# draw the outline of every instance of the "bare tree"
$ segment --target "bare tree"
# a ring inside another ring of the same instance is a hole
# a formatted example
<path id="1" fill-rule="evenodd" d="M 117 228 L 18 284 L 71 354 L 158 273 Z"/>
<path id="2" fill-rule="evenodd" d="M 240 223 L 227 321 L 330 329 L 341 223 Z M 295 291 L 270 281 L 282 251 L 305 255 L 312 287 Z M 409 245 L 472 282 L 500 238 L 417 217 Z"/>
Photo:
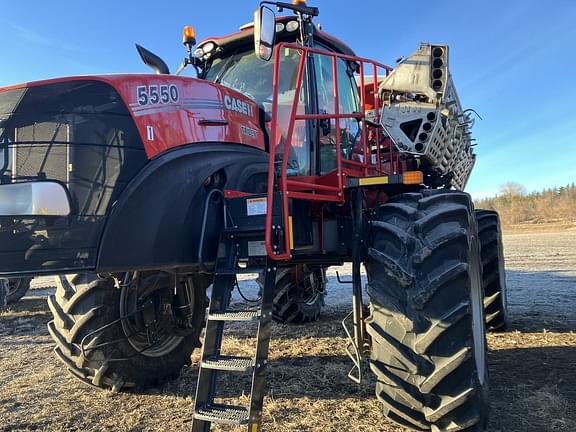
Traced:
<path id="1" fill-rule="evenodd" d="M 508 182 L 500 187 L 500 193 L 496 196 L 479 200 L 475 203 L 478 208 L 490 209 L 498 211 L 504 225 L 510 225 L 522 223 L 543 223 L 565 221 L 576 221 L 576 185 L 569 185 L 545 189 L 539 192 L 527 193 L 523 185 L 513 182 Z"/>
<path id="2" fill-rule="evenodd" d="M 525 187 L 519 183 L 510 181 L 504 184 L 499 188 L 500 194 L 509 197 L 520 197 L 526 195 L 527 192 Z"/>

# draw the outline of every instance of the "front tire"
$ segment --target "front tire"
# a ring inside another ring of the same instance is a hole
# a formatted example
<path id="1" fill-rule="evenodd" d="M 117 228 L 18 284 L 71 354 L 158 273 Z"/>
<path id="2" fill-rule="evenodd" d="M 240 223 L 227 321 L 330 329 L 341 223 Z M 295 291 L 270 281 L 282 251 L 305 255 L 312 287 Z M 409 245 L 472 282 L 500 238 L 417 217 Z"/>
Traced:
<path id="1" fill-rule="evenodd" d="M 488 210 L 476 210 L 476 216 L 478 224 L 479 238 L 481 250 L 483 273 L 483 286 L 485 294 L 484 303 L 486 319 L 487 331 L 505 331 L 508 326 L 508 318 L 507 295 L 504 257 L 501 227 L 499 217 L 497 212 Z"/>
<path id="2" fill-rule="evenodd" d="M 96 387 L 118 391 L 122 389 L 137 388 L 160 384 L 166 380 L 177 376 L 184 365 L 189 364 L 192 351 L 200 345 L 199 339 L 205 315 L 205 290 L 209 281 L 197 276 L 188 276 L 175 282 L 175 275 L 162 272 L 144 272 L 133 274 L 128 283 L 120 284 L 113 277 L 101 278 L 95 274 L 80 274 L 60 277 L 56 293 L 49 297 L 48 303 L 54 318 L 48 325 L 49 332 L 56 343 L 55 353 L 72 374 L 85 383 Z M 172 292 L 176 283 L 186 285 L 180 286 L 188 292 L 192 315 L 190 328 L 178 333 L 178 327 L 172 319 Z"/>
<path id="3" fill-rule="evenodd" d="M 372 339 L 371 369 L 377 377 L 376 394 L 383 406 L 385 415 L 397 423 L 416 430 L 451 431 L 483 431 L 487 423 L 488 411 L 486 348 L 480 254 L 476 223 L 470 198 L 467 194 L 447 191 L 426 192 L 400 195 L 378 209 L 372 222 L 365 266 L 368 277 L 368 291 L 371 302 L 367 330 Z"/>

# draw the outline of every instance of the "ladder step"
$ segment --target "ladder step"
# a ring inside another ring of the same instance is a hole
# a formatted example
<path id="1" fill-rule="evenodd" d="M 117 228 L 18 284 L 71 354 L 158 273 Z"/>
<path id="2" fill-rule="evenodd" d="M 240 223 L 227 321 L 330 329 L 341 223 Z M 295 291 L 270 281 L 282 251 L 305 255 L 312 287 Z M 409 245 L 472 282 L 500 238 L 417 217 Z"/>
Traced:
<path id="1" fill-rule="evenodd" d="M 259 309 L 254 311 L 236 311 L 214 312 L 210 313 L 208 317 L 209 320 L 218 321 L 252 321 L 256 320 L 260 317 L 260 313 Z"/>
<path id="2" fill-rule="evenodd" d="M 237 267 L 235 268 L 229 268 L 217 269 L 215 272 L 216 275 L 226 275 L 247 274 L 254 274 L 259 273 L 263 271 L 263 267 Z"/>
<path id="3" fill-rule="evenodd" d="M 212 356 L 203 361 L 202 362 L 201 367 L 209 369 L 228 371 L 243 372 L 247 372 L 252 370 L 254 366 L 254 360 L 248 357 L 228 356 Z"/>
<path id="4" fill-rule="evenodd" d="M 242 407 L 229 405 L 217 404 L 209 404 L 198 409 L 194 414 L 194 418 L 208 422 L 213 422 L 226 424 L 241 425 L 248 423 L 249 419 L 248 410 Z"/>

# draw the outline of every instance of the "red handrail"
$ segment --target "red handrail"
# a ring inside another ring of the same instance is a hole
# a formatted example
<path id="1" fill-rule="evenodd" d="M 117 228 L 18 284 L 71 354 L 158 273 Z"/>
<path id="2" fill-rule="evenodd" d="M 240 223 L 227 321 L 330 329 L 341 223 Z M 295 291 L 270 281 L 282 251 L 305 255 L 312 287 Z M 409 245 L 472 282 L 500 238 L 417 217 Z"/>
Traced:
<path id="1" fill-rule="evenodd" d="M 387 75 L 392 69 L 386 65 L 364 58 L 331 52 L 321 49 L 301 46 L 293 43 L 281 43 L 275 46 L 274 60 L 272 112 L 268 170 L 267 207 L 265 237 L 265 245 L 268 256 L 275 260 L 287 260 L 291 258 L 290 242 L 290 232 L 284 234 L 284 251 L 275 250 L 272 243 L 272 216 L 275 192 L 280 192 L 283 212 L 283 225 L 286 230 L 289 226 L 289 198 L 329 202 L 344 202 L 345 175 L 355 169 L 359 177 L 366 176 L 370 172 L 382 172 L 380 152 L 379 130 L 376 131 L 376 164 L 372 163 L 365 124 L 362 124 L 361 139 L 363 156 L 362 161 L 343 159 L 341 149 L 341 130 L 340 119 L 352 119 L 365 120 L 366 99 L 365 72 L 365 64 L 371 64 L 373 71 L 374 108 L 378 113 L 379 106 L 377 98 L 378 78 L 378 68 L 384 69 Z M 335 120 L 336 143 L 336 185 L 322 184 L 301 180 L 296 177 L 288 178 L 287 169 L 295 123 L 299 120 L 318 120 L 320 119 Z M 334 113 L 326 113 L 298 114 L 298 105 L 306 65 L 310 54 L 315 54 L 331 57 L 332 61 Z M 294 49 L 300 52 L 295 92 L 292 104 L 290 118 L 283 149 L 280 176 L 276 176 L 276 158 L 278 127 L 278 98 L 280 62 L 281 54 L 283 49 Z M 338 83 L 338 58 L 359 63 L 361 113 L 340 114 L 340 99 Z M 394 166 L 392 153 L 389 165 Z M 344 173 L 343 162 L 349 166 Z"/>
<path id="2" fill-rule="evenodd" d="M 287 186 L 292 186 L 295 188 L 303 188 L 307 189 L 324 191 L 333 192 L 339 192 L 340 188 L 336 186 L 331 186 L 314 183 L 312 183 L 301 181 L 287 180 Z"/>

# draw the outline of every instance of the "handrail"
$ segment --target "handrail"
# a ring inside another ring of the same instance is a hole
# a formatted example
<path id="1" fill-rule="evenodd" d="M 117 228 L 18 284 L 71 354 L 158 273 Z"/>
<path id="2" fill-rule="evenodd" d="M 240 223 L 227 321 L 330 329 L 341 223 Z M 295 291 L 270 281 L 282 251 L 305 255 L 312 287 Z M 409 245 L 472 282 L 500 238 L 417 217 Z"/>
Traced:
<path id="1" fill-rule="evenodd" d="M 287 180 L 287 185 L 289 186 L 306 188 L 307 189 L 324 191 L 333 192 L 339 192 L 341 189 L 336 186 L 331 186 L 319 184 L 300 181 L 292 180 Z"/>
<path id="2" fill-rule="evenodd" d="M 289 198 L 339 203 L 344 202 L 344 189 L 346 185 L 343 164 L 347 164 L 350 168 L 357 171 L 359 176 L 366 176 L 369 172 L 382 171 L 382 158 L 380 154 L 380 131 L 376 128 L 376 164 L 372 163 L 372 151 L 368 146 L 367 128 L 363 121 L 361 135 L 363 161 L 356 161 L 342 158 L 341 128 L 340 119 L 357 119 L 362 121 L 366 119 L 365 111 L 366 107 L 365 64 L 372 65 L 373 75 L 374 107 L 377 113 L 379 108 L 378 93 L 378 68 L 383 69 L 388 74 L 392 69 L 384 64 L 364 58 L 327 51 L 323 49 L 302 46 L 294 43 L 283 43 L 276 44 L 274 55 L 272 113 L 271 122 L 268 171 L 266 226 L 265 229 L 265 246 L 268 256 L 275 260 L 287 260 L 291 258 L 290 242 L 290 233 L 285 233 L 284 238 L 283 252 L 274 249 L 272 242 L 273 229 L 272 224 L 275 192 L 279 192 L 282 201 L 283 217 L 283 225 L 286 230 L 290 226 L 289 215 Z M 322 120 L 335 120 L 336 172 L 336 184 L 330 185 L 297 180 L 297 178 L 288 179 L 287 168 L 295 125 L 297 120 Z M 310 54 L 315 54 L 331 57 L 332 63 L 334 107 L 334 113 L 322 113 L 298 114 L 298 108 L 305 68 Z M 281 52 L 285 49 L 294 49 L 300 52 L 295 92 L 290 113 L 290 118 L 282 152 L 281 172 L 277 175 L 276 168 L 278 125 L 278 96 Z M 338 59 L 359 63 L 361 113 L 340 113 L 340 102 L 338 72 Z M 395 171 L 392 150 L 390 146 L 390 163 Z"/>

